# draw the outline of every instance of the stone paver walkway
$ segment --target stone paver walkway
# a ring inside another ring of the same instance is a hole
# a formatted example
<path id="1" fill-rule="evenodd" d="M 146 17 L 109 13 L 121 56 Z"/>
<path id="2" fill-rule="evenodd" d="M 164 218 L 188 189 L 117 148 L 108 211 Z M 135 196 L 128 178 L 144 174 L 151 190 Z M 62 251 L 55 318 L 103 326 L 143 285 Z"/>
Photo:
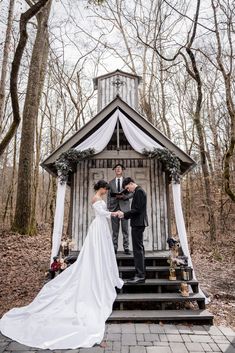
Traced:
<path id="1" fill-rule="evenodd" d="M 71 350 L 42 350 L 24 346 L 5 337 L 0 334 L 0 353 L 31 353 L 35 352 L 60 353 L 65 353 L 69 352 L 78 353 L 191 353 L 214 352 L 235 353 L 235 333 L 231 328 L 220 326 L 200 326 L 194 325 L 189 327 L 182 325 L 177 325 L 141 324 L 127 323 L 125 324 L 107 324 L 106 329 L 105 338 L 107 346 L 103 348 L 96 346 L 92 348 L 83 348 Z"/>

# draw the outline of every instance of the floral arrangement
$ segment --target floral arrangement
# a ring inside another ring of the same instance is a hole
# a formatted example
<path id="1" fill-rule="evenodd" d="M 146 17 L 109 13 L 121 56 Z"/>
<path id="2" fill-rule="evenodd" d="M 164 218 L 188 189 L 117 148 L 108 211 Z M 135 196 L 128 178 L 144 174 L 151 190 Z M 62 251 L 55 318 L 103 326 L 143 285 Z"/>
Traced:
<path id="1" fill-rule="evenodd" d="M 55 164 L 61 184 L 65 183 L 67 181 L 69 173 L 74 172 L 76 167 L 79 162 L 90 157 L 94 155 L 94 149 L 89 148 L 89 149 L 82 151 L 77 150 L 73 148 L 72 148 L 67 151 L 62 153 L 56 161 Z"/>
<path id="2" fill-rule="evenodd" d="M 176 155 L 172 152 L 165 148 L 155 148 L 151 151 L 149 151 L 145 149 L 143 150 L 143 154 L 151 158 L 157 158 L 163 165 L 163 166 L 167 172 L 168 171 L 171 177 L 174 181 L 176 183 L 180 183 L 180 161 Z"/>
<path id="3" fill-rule="evenodd" d="M 176 280 L 176 271 L 175 271 L 177 266 L 181 266 L 182 269 L 187 267 L 188 265 L 188 257 L 184 255 L 180 256 L 179 257 L 180 242 L 173 237 L 169 237 L 167 240 L 168 246 L 169 244 L 170 254 L 169 258 L 167 261 L 169 264 L 170 265 L 169 270 L 170 273 L 169 278 L 171 280 Z"/>
<path id="4" fill-rule="evenodd" d="M 66 259 L 63 258 L 58 256 L 54 256 L 56 257 L 53 257 L 53 261 L 51 265 L 50 266 L 49 270 L 46 272 L 45 273 L 45 277 L 47 280 L 51 280 L 52 279 L 58 275 L 65 270 L 68 266 Z"/>

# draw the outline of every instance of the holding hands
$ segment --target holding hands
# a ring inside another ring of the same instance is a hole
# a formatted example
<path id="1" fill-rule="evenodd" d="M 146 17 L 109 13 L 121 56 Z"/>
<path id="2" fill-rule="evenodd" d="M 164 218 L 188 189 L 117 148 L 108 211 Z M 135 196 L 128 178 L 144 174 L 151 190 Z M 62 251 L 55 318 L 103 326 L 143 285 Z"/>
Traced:
<path id="1" fill-rule="evenodd" d="M 116 211 L 118 212 L 118 217 L 120 218 L 124 218 L 124 213 L 123 212 L 119 210 L 120 211 Z"/>
<path id="2" fill-rule="evenodd" d="M 119 210 L 115 212 L 111 212 L 111 216 L 115 217 L 122 218 L 124 217 L 124 213 L 121 211 Z"/>
<path id="3" fill-rule="evenodd" d="M 125 198 L 123 196 L 121 193 L 120 195 L 116 195 L 116 199 L 120 200 Z"/>

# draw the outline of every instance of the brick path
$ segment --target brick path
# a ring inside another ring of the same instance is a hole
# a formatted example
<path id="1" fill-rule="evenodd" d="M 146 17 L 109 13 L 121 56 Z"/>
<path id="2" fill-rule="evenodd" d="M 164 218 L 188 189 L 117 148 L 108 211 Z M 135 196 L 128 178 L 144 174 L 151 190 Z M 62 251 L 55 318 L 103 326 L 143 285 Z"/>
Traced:
<path id="1" fill-rule="evenodd" d="M 191 353 L 216 352 L 235 353 L 235 332 L 231 328 L 220 326 L 193 326 L 189 327 L 182 325 L 173 325 L 143 324 L 130 324 L 108 324 L 106 327 L 105 340 L 106 338 L 107 348 L 102 348 L 98 346 L 89 349 L 85 348 L 70 350 L 44 350 L 32 348 L 24 346 L 5 337 L 0 334 L 0 353 L 31 353 L 35 352 L 60 353 L 74 352 L 75 353 Z"/>

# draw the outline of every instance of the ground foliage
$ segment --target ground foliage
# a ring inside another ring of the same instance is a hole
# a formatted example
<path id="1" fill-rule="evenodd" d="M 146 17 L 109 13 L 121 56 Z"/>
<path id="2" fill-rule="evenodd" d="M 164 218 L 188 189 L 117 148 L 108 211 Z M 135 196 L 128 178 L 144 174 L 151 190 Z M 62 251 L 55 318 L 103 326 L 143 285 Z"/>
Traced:
<path id="1" fill-rule="evenodd" d="M 234 274 L 235 268 L 235 235 L 233 231 L 229 234 L 220 234 L 217 238 L 216 245 L 210 245 L 209 236 L 207 238 L 205 233 L 195 233 L 193 237 L 193 253 L 192 257 L 196 273 L 197 278 L 203 291 L 209 294 L 211 301 L 207 307 L 215 316 L 214 324 L 228 325 L 235 329 L 235 278 Z"/>
<path id="2" fill-rule="evenodd" d="M 45 273 L 49 266 L 51 234 L 49 227 L 43 226 L 38 229 L 38 236 L 26 236 L 13 233 L 7 230 L 1 230 L 0 235 L 0 251 L 1 255 L 0 280 L 0 316 L 12 307 L 22 306 L 31 302 L 45 282 Z M 235 252 L 235 235 L 221 235 L 214 247 L 209 244 L 205 234 L 195 232 L 193 239 L 193 259 L 195 266 L 197 278 L 200 282 L 201 288 L 211 295 L 211 302 L 207 307 L 215 316 L 215 324 L 229 325 L 235 330 L 235 279 L 234 274 Z"/>

